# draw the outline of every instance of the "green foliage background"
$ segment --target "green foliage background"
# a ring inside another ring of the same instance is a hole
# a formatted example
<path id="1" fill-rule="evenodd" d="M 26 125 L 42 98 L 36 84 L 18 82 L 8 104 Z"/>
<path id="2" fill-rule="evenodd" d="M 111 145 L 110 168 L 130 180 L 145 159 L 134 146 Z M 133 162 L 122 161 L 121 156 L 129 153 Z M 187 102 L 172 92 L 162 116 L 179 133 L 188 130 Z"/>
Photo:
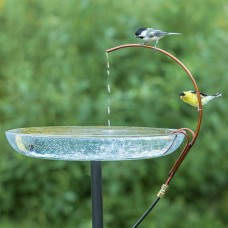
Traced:
<path id="1" fill-rule="evenodd" d="M 202 129 L 196 143 L 173 180 L 165 198 L 161 200 L 153 212 L 143 223 L 141 227 L 178 227 L 184 228 L 193 227 L 227 227 L 228 198 L 227 131 L 228 118 L 227 93 L 228 82 L 227 78 L 228 44 L 228 4 L 226 0 L 189 1 L 169 0 L 112 1 L 98 0 L 70 0 L 64 1 L 48 0 L 0 0 L 0 223 L 0 227 L 73 227 L 84 228 L 91 227 L 90 182 L 90 162 L 71 162 L 42 160 L 25 157 L 14 152 L 7 142 L 4 132 L 8 129 L 33 126 L 70 125 L 107 125 L 107 82 L 105 50 L 114 46 L 129 43 L 138 43 L 134 36 L 135 29 L 142 26 L 159 28 L 166 31 L 181 32 L 183 36 L 164 37 L 159 43 L 159 47 L 172 53 L 184 63 L 195 77 L 202 92 L 212 94 L 220 91 L 224 97 L 212 102 L 204 108 Z M 176 128 L 189 127 L 195 130 L 197 118 L 197 110 L 181 102 L 178 97 L 179 93 L 184 90 L 192 90 L 192 84 L 180 67 L 161 54 L 143 48 L 122 50 L 109 54 L 111 78 L 111 120 L 113 125 L 160 127 Z M 179 153 L 175 153 L 166 157 L 150 160 L 110 162 L 103 162 L 104 219 L 105 227 L 131 227 L 154 199 Z"/>

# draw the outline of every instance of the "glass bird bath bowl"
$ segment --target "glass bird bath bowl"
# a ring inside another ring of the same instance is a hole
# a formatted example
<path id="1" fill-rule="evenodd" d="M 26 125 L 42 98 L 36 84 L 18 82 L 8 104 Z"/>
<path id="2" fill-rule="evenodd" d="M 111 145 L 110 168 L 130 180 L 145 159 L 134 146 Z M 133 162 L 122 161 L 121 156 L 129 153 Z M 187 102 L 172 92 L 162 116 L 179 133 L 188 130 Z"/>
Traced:
<path id="1" fill-rule="evenodd" d="M 94 161 L 146 159 L 168 155 L 177 149 L 184 139 L 184 135 L 172 129 L 153 128 L 143 127 L 94 127 L 60 126 L 55 127 L 37 127 L 13 129 L 6 132 L 7 138 L 12 147 L 17 151 L 25 155 L 38 158 L 62 160 L 75 160 Z"/>

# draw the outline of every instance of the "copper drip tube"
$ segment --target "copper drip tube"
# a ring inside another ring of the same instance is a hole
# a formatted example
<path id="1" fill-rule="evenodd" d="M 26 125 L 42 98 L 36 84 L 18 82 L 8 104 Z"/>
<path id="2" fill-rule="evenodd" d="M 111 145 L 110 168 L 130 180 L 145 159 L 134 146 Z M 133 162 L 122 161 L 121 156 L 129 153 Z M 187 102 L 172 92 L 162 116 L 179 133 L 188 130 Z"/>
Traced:
<path id="1" fill-rule="evenodd" d="M 202 105 L 200 96 L 200 92 L 196 82 L 194 78 L 188 69 L 181 61 L 171 54 L 170 53 L 159 48 L 155 48 L 151 46 L 138 44 L 124 44 L 126 45 L 122 45 L 109 49 L 106 50 L 106 54 L 120 49 L 132 47 L 154 49 L 155 53 L 159 52 L 167 56 L 180 65 L 185 72 L 186 72 L 194 86 L 197 96 L 199 105 L 198 108 L 198 119 L 197 123 L 196 130 L 194 131 L 188 128 L 182 128 L 176 131 L 176 133 L 178 132 L 184 134 L 184 135 L 186 139 L 186 143 L 182 151 L 169 172 L 167 181 L 162 186 L 160 190 L 157 195 L 158 198 L 155 201 L 148 209 L 132 228 L 136 228 L 144 219 L 154 207 L 156 205 L 160 198 L 162 198 L 165 194 L 165 192 L 169 186 L 169 184 L 180 166 L 195 142 L 198 136 L 198 134 L 200 130 L 202 119 Z M 189 135 L 189 134 L 191 135 L 191 140 Z"/>

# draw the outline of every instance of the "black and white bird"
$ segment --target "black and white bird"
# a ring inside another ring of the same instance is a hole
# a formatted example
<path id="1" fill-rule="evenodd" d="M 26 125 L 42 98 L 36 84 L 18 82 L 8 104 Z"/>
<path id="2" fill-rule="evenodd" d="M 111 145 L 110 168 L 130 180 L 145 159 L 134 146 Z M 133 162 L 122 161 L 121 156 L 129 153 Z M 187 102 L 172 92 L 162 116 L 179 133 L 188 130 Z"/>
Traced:
<path id="1" fill-rule="evenodd" d="M 144 27 L 137 29 L 136 33 L 135 31 L 135 36 L 138 38 L 142 39 L 144 42 L 142 43 L 142 47 L 145 44 L 147 44 L 152 41 L 156 41 L 155 45 L 155 49 L 156 49 L 158 42 L 161 38 L 167 35 L 183 35 L 180 33 L 166 32 L 152 28 L 142 28 Z"/>

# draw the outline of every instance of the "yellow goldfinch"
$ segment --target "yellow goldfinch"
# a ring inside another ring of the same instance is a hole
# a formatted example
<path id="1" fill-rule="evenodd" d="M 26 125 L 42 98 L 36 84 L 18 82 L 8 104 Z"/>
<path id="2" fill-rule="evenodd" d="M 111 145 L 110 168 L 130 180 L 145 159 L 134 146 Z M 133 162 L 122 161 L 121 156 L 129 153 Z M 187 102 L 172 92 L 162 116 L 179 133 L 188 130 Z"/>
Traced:
<path id="1" fill-rule="evenodd" d="M 185 91 L 180 93 L 180 99 L 181 99 L 185 102 L 192 106 L 197 107 L 198 107 L 199 103 L 198 105 L 198 100 L 197 96 L 196 91 Z M 223 94 L 217 93 L 213 95 L 207 95 L 203 93 L 200 93 L 201 100 L 202 104 L 203 105 L 207 103 L 217 97 L 221 97 L 222 95 Z"/>

